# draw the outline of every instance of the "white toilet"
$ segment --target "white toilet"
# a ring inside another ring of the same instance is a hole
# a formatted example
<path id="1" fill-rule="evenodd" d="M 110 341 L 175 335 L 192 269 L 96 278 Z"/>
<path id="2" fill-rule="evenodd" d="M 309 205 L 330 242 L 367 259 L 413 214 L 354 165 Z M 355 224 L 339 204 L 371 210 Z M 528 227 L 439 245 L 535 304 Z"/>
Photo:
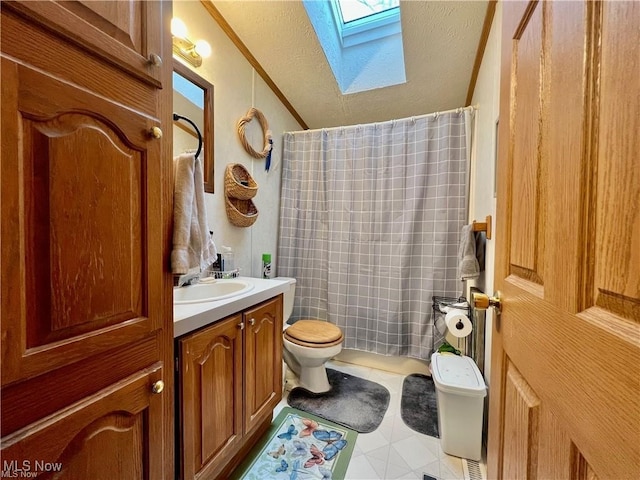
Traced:
<path id="1" fill-rule="evenodd" d="M 298 377 L 298 385 L 314 393 L 321 393 L 329 391 L 331 387 L 328 381 L 325 364 L 329 360 L 338 354 L 342 349 L 343 334 L 340 328 L 326 321 L 302 319 L 289 326 L 287 322 L 291 315 L 294 301 L 296 280 L 289 277 L 290 287 L 289 291 L 284 293 L 283 356 L 285 363 Z"/>

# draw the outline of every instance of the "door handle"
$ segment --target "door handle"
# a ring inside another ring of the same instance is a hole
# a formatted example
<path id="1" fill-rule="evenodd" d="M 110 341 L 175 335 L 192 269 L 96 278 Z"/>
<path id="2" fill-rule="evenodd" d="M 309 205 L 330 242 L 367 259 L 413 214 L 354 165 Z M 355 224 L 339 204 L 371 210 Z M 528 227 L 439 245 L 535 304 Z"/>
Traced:
<path id="1" fill-rule="evenodd" d="M 502 299 L 501 292 L 497 291 L 493 296 L 489 296 L 484 293 L 478 292 L 474 292 L 472 295 L 472 304 L 475 309 L 481 310 L 485 310 L 491 307 L 493 307 L 496 315 L 500 315 L 502 306 Z"/>

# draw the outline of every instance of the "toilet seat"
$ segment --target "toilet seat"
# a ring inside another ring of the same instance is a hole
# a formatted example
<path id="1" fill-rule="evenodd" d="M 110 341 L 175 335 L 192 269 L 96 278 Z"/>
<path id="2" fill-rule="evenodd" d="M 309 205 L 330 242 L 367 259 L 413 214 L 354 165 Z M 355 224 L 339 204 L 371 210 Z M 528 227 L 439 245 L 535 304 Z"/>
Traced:
<path id="1" fill-rule="evenodd" d="M 343 340 L 343 335 L 340 328 L 326 321 L 304 319 L 297 321 L 284 331 L 284 338 L 293 343 L 303 346 L 313 348 L 324 348 L 334 346 L 340 344 Z"/>

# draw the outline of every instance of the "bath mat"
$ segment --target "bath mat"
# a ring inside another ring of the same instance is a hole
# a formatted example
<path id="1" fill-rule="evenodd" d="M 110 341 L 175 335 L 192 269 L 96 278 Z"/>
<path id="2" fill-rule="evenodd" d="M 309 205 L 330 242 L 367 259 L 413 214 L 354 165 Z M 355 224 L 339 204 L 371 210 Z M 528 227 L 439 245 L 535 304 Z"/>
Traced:
<path id="1" fill-rule="evenodd" d="M 288 407 L 285 407 L 274 420 L 271 426 L 260 442 L 254 447 L 245 460 L 232 475 L 232 480 L 251 480 L 307 478 L 343 480 L 351 457 L 357 436 L 357 432 L 305 412 Z"/>
<path id="2" fill-rule="evenodd" d="M 404 378 L 401 401 L 401 417 L 406 425 L 418 432 L 433 437 L 439 438 L 437 407 L 437 403 L 435 386 L 431 377 L 421 374 L 412 374 Z"/>
<path id="3" fill-rule="evenodd" d="M 389 391 L 384 387 L 374 382 L 328 368 L 327 373 L 329 382 L 332 387 L 331 391 L 321 394 L 315 394 L 301 387 L 294 388 L 290 393 L 287 400 L 290 406 L 318 416 L 361 433 L 369 433 L 376 429 L 382 421 L 389 404 L 390 396 Z"/>

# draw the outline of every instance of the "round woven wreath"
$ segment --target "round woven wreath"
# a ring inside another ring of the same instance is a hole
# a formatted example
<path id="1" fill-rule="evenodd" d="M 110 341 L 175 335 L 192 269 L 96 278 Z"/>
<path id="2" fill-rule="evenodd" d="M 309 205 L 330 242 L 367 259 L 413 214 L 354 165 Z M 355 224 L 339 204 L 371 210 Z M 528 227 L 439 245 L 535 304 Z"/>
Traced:
<path id="1" fill-rule="evenodd" d="M 239 138 L 247 152 L 254 158 L 259 159 L 267 157 L 271 150 L 273 144 L 271 131 L 269 129 L 268 123 L 263 113 L 257 109 L 252 107 L 247 113 L 247 115 L 241 118 L 238 122 L 237 126 Z M 248 142 L 245 135 L 245 126 L 255 117 L 258 121 L 262 129 L 264 140 L 264 146 L 261 152 L 256 151 Z"/>

